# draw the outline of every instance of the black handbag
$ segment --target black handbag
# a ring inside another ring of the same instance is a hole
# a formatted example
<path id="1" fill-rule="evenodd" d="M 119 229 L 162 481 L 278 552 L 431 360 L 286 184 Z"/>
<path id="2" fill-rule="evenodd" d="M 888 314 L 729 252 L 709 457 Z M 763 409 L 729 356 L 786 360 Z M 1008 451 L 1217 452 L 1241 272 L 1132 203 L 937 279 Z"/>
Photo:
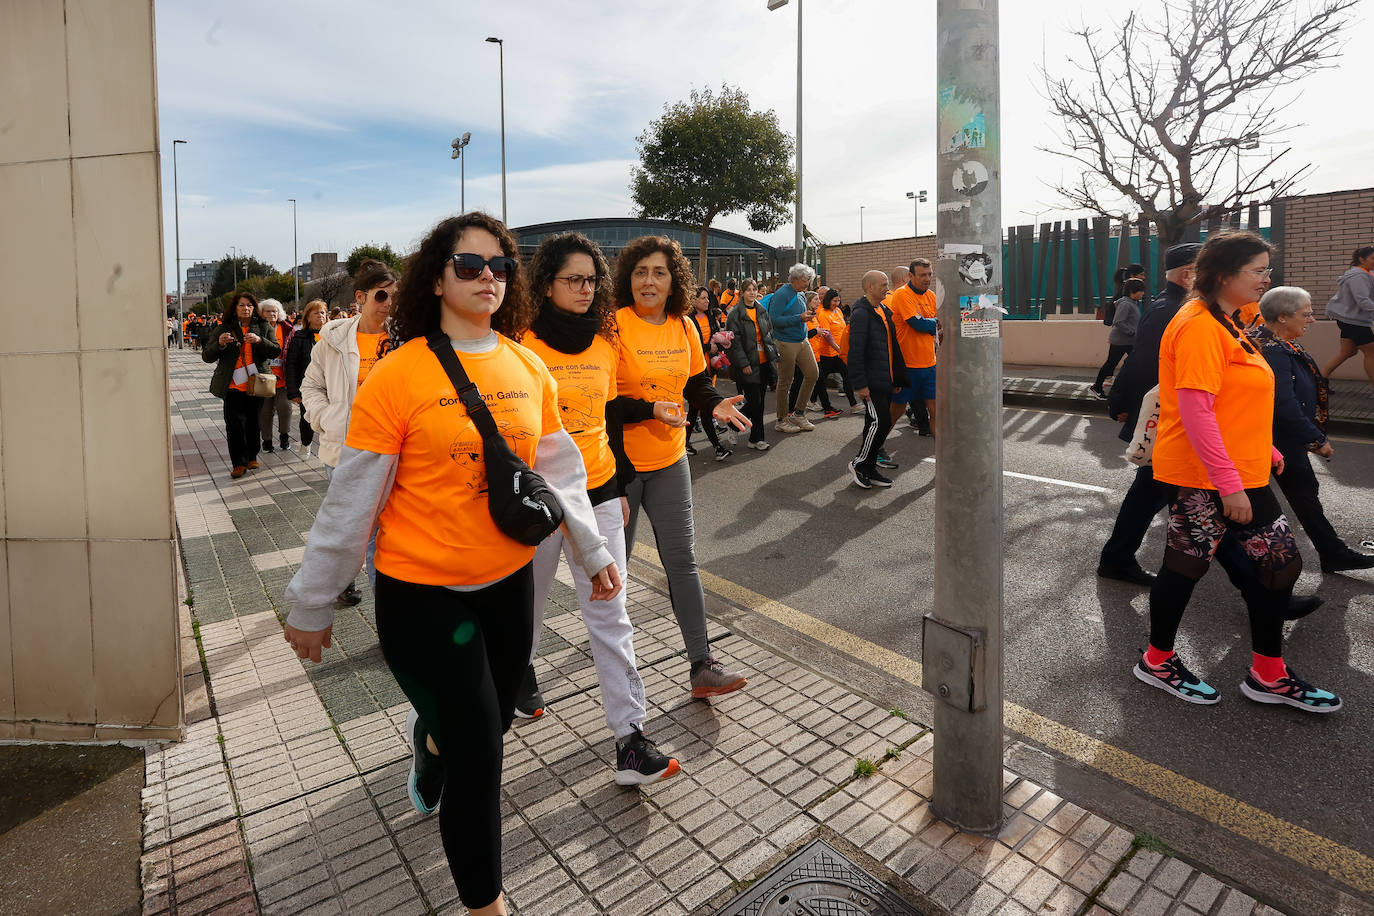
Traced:
<path id="1" fill-rule="evenodd" d="M 565 515 L 555 495 L 543 479 L 516 455 L 500 432 L 477 387 L 469 379 L 446 334 L 438 332 L 427 336 L 428 346 L 435 354 L 453 385 L 457 395 L 482 438 L 488 485 L 488 507 L 497 527 L 511 538 L 528 546 L 537 546 L 559 527 Z"/>

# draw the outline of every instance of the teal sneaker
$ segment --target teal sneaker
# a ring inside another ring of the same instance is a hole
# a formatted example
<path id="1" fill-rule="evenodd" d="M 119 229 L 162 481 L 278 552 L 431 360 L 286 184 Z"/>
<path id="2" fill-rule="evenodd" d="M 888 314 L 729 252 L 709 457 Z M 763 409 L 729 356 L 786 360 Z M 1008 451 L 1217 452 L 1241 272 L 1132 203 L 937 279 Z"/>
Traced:
<path id="1" fill-rule="evenodd" d="M 1305 682 L 1289 666 L 1287 676 L 1281 679 L 1272 687 L 1267 685 L 1254 676 L 1253 671 L 1248 672 L 1240 687 L 1242 694 L 1255 702 L 1267 704 L 1285 704 L 1309 712 L 1322 714 L 1334 712 L 1342 708 L 1343 701 L 1335 694 Z"/>
<path id="2" fill-rule="evenodd" d="M 406 737 L 412 749 L 412 761 L 408 779 L 409 796 L 416 810 L 423 816 L 432 815 L 439 807 L 444 779 L 444 766 L 441 756 L 429 752 L 427 744 L 427 732 L 416 711 L 412 708 L 407 712 L 406 727 Z"/>
<path id="3" fill-rule="evenodd" d="M 1139 680 L 1173 694 L 1186 702 L 1203 705 L 1213 705 L 1220 701 L 1219 692 L 1187 669 L 1177 654 L 1158 667 L 1148 664 L 1143 656 L 1133 669 L 1133 673 Z"/>

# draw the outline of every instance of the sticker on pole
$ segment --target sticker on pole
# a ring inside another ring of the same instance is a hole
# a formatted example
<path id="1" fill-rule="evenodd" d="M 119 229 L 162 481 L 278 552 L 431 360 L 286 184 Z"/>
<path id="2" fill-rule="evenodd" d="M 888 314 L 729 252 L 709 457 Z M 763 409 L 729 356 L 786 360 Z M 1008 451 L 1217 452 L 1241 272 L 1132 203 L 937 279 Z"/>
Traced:
<path id="1" fill-rule="evenodd" d="M 974 296 L 960 296 L 960 336 L 964 338 L 994 338 L 1000 336 L 1000 327 L 1001 315 L 1006 314 L 1006 310 L 1002 308 L 996 295 L 985 294 Z"/>

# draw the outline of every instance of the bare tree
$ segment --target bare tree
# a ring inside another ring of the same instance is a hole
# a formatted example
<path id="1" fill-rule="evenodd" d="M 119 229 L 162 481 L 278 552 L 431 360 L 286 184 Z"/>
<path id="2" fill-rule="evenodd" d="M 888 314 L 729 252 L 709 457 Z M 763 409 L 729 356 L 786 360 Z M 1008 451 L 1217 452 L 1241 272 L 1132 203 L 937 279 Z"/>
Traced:
<path id="1" fill-rule="evenodd" d="M 317 298 L 325 301 L 330 308 L 341 306 L 351 301 L 353 291 L 352 278 L 340 265 L 337 272 L 309 281 L 303 288 L 303 295 L 307 300 Z"/>
<path id="2" fill-rule="evenodd" d="M 1280 125 L 1275 120 L 1290 103 L 1279 98 L 1280 90 L 1312 72 L 1333 65 L 1338 49 L 1338 34 L 1359 0 L 1163 0 L 1158 18 L 1148 21 L 1132 12 L 1112 33 L 1085 26 L 1074 31 L 1086 56 L 1073 62 L 1074 74 L 1058 78 L 1044 72 L 1050 108 L 1063 124 L 1062 147 L 1044 149 L 1080 166 L 1077 177 L 1050 184 L 1069 204 L 1111 217 L 1133 208 L 1157 224 L 1161 245 L 1177 243 L 1188 225 L 1206 216 L 1205 204 L 1229 211 L 1260 194 L 1266 201 L 1285 195 L 1312 167 L 1281 162 L 1289 149 L 1265 154 L 1263 164 L 1240 171 L 1240 151 L 1279 140 L 1293 125 Z"/>

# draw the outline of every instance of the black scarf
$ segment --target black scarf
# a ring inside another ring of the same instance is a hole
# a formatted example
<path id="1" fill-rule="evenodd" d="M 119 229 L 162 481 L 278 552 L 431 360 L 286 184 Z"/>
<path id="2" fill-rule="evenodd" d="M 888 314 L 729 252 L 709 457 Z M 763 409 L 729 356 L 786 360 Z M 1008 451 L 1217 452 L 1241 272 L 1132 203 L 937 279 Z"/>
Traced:
<path id="1" fill-rule="evenodd" d="M 601 317 L 592 310 L 580 315 L 563 311 L 547 300 L 530 326 L 538 337 L 556 351 L 566 354 L 580 354 L 590 347 L 601 325 Z"/>

